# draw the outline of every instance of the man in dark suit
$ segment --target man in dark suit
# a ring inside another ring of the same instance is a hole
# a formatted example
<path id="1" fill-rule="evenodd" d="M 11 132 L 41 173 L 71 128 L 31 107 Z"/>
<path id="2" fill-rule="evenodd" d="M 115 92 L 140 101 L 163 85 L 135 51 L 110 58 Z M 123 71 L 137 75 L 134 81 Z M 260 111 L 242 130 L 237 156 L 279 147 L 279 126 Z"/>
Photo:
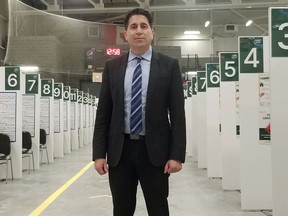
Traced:
<path id="1" fill-rule="evenodd" d="M 151 47 L 154 31 L 152 27 L 152 17 L 149 12 L 143 9 L 138 8 L 129 12 L 124 20 L 125 30 L 124 34 L 130 46 L 130 52 L 124 55 L 106 62 L 103 74 L 103 80 L 99 98 L 93 142 L 93 155 L 94 167 L 100 175 L 107 173 L 109 164 L 109 181 L 112 194 L 114 209 L 114 216 L 132 216 L 135 210 L 137 186 L 139 181 L 143 192 L 149 216 L 169 216 L 168 200 L 168 178 L 170 174 L 180 171 L 185 160 L 186 142 L 186 136 L 184 102 L 181 74 L 177 60 L 153 51 Z"/>

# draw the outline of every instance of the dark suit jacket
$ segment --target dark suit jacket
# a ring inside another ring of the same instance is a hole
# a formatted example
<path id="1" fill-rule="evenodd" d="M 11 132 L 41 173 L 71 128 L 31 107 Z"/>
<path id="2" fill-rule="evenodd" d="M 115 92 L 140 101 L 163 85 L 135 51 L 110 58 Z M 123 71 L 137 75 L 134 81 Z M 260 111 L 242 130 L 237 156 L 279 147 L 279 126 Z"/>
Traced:
<path id="1" fill-rule="evenodd" d="M 153 51 L 152 55 L 150 72 L 147 95 L 145 121 L 146 127 L 146 136 L 145 138 L 148 154 L 153 165 L 158 166 L 164 166 L 169 159 L 185 162 L 186 142 L 185 113 L 184 110 L 184 99 L 181 75 L 178 62 L 177 60 L 162 54 Z M 93 139 L 93 160 L 100 158 L 106 158 L 107 153 L 107 163 L 112 167 L 117 166 L 121 156 L 124 140 L 124 79 L 128 57 L 128 53 L 117 58 L 107 61 L 104 70 L 102 80 L 102 85 L 100 93 Z"/>

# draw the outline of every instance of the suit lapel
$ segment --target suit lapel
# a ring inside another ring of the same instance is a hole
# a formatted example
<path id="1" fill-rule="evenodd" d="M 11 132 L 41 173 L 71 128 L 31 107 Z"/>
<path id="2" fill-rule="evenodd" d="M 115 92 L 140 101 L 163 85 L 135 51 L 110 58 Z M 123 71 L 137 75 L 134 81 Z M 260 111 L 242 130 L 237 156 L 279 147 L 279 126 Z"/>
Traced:
<path id="1" fill-rule="evenodd" d="M 120 93 L 120 98 L 119 96 L 121 106 L 118 107 L 121 107 L 123 110 L 123 114 L 124 112 L 124 82 L 126 70 L 127 62 L 128 58 L 128 54 L 124 55 L 119 60 L 119 68 L 118 66 L 119 72 L 118 70 L 116 78 L 115 83 L 118 83 L 119 87 L 120 88 L 115 88 L 120 90 L 119 95 Z"/>
<path id="2" fill-rule="evenodd" d="M 151 61 L 150 72 L 148 86 L 147 94 L 146 105 L 146 111 L 149 106 L 151 102 L 151 96 L 153 92 L 155 87 L 157 84 L 157 79 L 159 75 L 159 56 L 157 52 L 152 51 L 152 56 Z"/>

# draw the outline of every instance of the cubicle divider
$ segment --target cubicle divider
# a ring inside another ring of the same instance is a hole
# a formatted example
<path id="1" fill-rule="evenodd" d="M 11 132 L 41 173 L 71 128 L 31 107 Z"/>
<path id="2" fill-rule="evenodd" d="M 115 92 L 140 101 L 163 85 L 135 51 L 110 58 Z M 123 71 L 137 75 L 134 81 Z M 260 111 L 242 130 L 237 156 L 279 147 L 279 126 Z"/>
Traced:
<path id="1" fill-rule="evenodd" d="M 63 129 L 64 127 L 63 122 L 64 118 L 63 117 L 63 83 L 54 83 L 54 101 L 53 105 L 54 113 L 54 157 L 59 158 L 65 157 L 64 156 L 64 138 Z"/>
<path id="2" fill-rule="evenodd" d="M 191 130 L 192 148 L 192 160 L 195 162 L 199 161 L 198 160 L 198 124 L 197 126 L 198 118 L 198 112 L 197 97 L 198 99 L 197 92 L 197 75 L 196 73 L 193 77 L 192 75 L 192 117 Z"/>
<path id="3" fill-rule="evenodd" d="M 63 107 L 63 117 L 64 143 L 64 154 L 67 153 L 71 153 L 71 125 L 70 121 L 71 117 L 70 110 L 71 107 L 70 102 L 70 97 L 71 87 L 69 86 L 64 86 L 63 91 L 63 98 L 64 102 Z"/>
<path id="4" fill-rule="evenodd" d="M 19 67 L 0 67 L 0 132 L 9 135 L 11 143 L 11 155 L 13 163 L 13 176 L 16 180 L 22 178 L 22 96 L 24 84 L 24 76 L 21 72 Z M 6 176 L 5 166 L 0 166 L 0 178 L 5 180 Z M 9 173 L 8 178 L 12 178 L 11 177 L 10 167 L 8 170 Z"/>
<path id="5" fill-rule="evenodd" d="M 236 83 L 239 79 L 238 60 L 238 52 L 220 52 L 219 55 L 220 77 L 220 111 L 221 133 L 221 138 L 220 138 L 222 150 L 222 188 L 225 190 L 236 190 L 240 189 L 240 148 L 239 131 L 239 127 L 237 124 L 236 105 L 237 89 L 239 90 Z"/>
<path id="6" fill-rule="evenodd" d="M 287 98 L 288 87 L 287 83 L 288 77 L 287 69 L 288 65 L 288 7 L 283 7 L 279 8 L 269 8 L 269 25 L 270 47 L 270 66 L 271 88 L 271 135 L 272 167 L 272 180 L 273 202 L 273 216 L 281 216 L 288 215 L 288 207 L 287 203 L 288 197 L 288 172 L 287 168 L 288 160 L 287 154 L 288 150 L 287 128 L 288 122 L 288 96 Z"/>
<path id="7" fill-rule="evenodd" d="M 36 170 L 39 169 L 40 160 L 40 156 L 39 152 L 40 148 L 40 76 L 37 71 L 32 71 L 28 68 L 24 70 L 21 69 L 25 77 L 25 94 L 22 95 L 22 131 L 26 131 L 30 132 L 32 139 L 32 148 L 34 160 L 34 165 Z M 23 169 L 28 167 L 29 160 L 23 160 Z"/>
<path id="8" fill-rule="evenodd" d="M 207 97 L 206 99 L 207 107 L 206 111 L 207 123 L 207 177 L 212 178 L 222 177 L 222 152 L 220 138 L 220 107 L 219 100 L 220 93 L 219 95 L 220 86 L 219 63 L 207 63 L 206 66 L 207 87 L 206 92 Z"/>
<path id="9" fill-rule="evenodd" d="M 186 148 L 187 156 L 191 157 L 193 156 L 192 139 L 192 130 L 191 126 L 192 122 L 191 119 L 192 121 L 192 81 L 190 78 L 187 82 L 187 97 L 185 101 L 185 106 L 186 124 L 186 132 L 187 142 L 186 140 L 187 146 Z"/>
<path id="10" fill-rule="evenodd" d="M 84 143 L 84 139 L 83 126 L 84 123 L 83 118 L 83 91 L 79 91 L 78 89 L 78 101 L 77 99 L 78 103 L 78 132 L 79 146 L 80 148 L 83 147 Z"/>
<path id="11" fill-rule="evenodd" d="M 78 89 L 74 88 L 71 88 L 70 101 L 71 99 L 70 108 L 70 119 L 71 135 L 71 150 L 75 150 L 79 149 L 80 146 L 79 141 L 79 119 L 78 121 L 79 116 L 79 112 L 78 95 Z"/>
<path id="12" fill-rule="evenodd" d="M 45 129 L 46 133 L 46 143 L 49 161 L 51 163 L 55 162 L 54 161 L 54 100 L 53 96 L 54 90 L 54 79 L 41 79 L 41 88 L 40 109 L 40 128 L 41 128 Z M 45 156 L 42 159 L 43 162 L 48 162 Z"/>
<path id="13" fill-rule="evenodd" d="M 83 93 L 83 108 L 82 112 L 83 120 L 83 145 L 87 145 L 88 144 L 89 136 L 88 131 L 89 129 L 88 130 L 89 124 L 88 126 L 89 122 L 88 123 L 89 115 L 89 100 L 88 102 L 89 98 L 89 94 L 87 93 Z"/>
<path id="14" fill-rule="evenodd" d="M 240 142 L 241 182 L 241 208 L 247 210 L 251 210 L 272 209 L 272 190 L 271 155 L 270 134 L 265 131 L 270 123 L 270 96 L 269 73 L 269 42 L 268 37 L 250 37 L 239 37 L 238 46 L 239 44 L 239 68 L 240 96 L 241 100 L 240 109 L 241 118 L 240 119 L 241 131 Z"/>
<path id="15" fill-rule="evenodd" d="M 198 88 L 197 97 L 197 114 L 198 118 L 197 125 L 198 128 L 197 133 L 198 133 L 197 140 L 198 148 L 197 146 L 198 154 L 198 168 L 207 168 L 207 141 L 206 124 L 207 126 L 206 117 L 207 113 L 206 112 L 206 72 L 204 71 L 198 71 L 197 74 L 197 84 Z"/>

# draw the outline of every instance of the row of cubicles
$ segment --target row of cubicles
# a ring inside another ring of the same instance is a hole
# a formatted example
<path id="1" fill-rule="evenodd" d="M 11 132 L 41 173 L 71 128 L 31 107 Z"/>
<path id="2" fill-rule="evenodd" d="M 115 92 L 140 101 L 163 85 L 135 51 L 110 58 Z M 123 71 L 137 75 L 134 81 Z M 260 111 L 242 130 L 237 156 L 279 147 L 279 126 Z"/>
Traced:
<path id="1" fill-rule="evenodd" d="M 39 169 L 41 161 L 53 163 L 55 158 L 59 158 L 64 157 L 64 154 L 80 148 L 84 146 L 92 143 L 93 130 L 96 114 L 97 100 L 96 96 L 94 96 L 69 86 L 64 86 L 63 83 L 55 83 L 53 79 L 41 79 L 40 75 L 36 70 L 29 67 L 0 67 L 0 132 L 9 135 L 11 143 L 11 155 L 13 163 L 13 174 L 15 179 L 21 179 L 23 171 L 28 168 L 28 160 L 22 159 L 22 131 L 29 131 L 32 137 L 32 147 L 34 158 L 35 169 Z M 48 158 L 44 155 L 41 159 L 40 148 L 40 129 L 46 130 L 46 145 L 48 154 Z M 0 166 L 0 179 L 6 178 L 5 166 Z M 11 172 L 8 176 L 11 177 Z"/>
<path id="2" fill-rule="evenodd" d="M 184 85 L 186 95 L 187 143 L 187 152 L 197 164 L 199 168 L 207 168 L 207 177 L 212 178 L 222 178 L 222 190 L 240 190 L 242 210 L 273 210 L 273 216 L 280 216 L 288 215 L 288 208 L 287 204 L 288 196 L 288 172 L 287 168 L 288 160 L 287 154 L 288 150 L 287 139 L 288 111 L 288 83 L 288 8 L 269 8 L 269 36 L 245 36 L 238 38 L 238 50 L 234 52 L 219 52 L 219 62 L 206 64 L 206 70 L 192 74 L 190 78 Z"/>

